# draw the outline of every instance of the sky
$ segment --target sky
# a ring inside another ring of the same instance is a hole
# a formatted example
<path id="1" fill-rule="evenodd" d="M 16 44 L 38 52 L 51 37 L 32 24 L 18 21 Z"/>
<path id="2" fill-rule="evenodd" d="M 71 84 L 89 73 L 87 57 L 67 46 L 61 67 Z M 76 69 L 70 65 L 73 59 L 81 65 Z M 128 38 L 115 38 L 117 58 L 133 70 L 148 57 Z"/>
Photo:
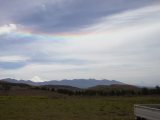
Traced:
<path id="1" fill-rule="evenodd" d="M 116 80 L 130 84 L 141 85 L 160 85 L 160 15 L 160 0 L 31 0 L 0 0 L 0 79 L 5 78 L 23 79 L 37 81 L 71 79 L 86 79 L 90 78 Z"/>

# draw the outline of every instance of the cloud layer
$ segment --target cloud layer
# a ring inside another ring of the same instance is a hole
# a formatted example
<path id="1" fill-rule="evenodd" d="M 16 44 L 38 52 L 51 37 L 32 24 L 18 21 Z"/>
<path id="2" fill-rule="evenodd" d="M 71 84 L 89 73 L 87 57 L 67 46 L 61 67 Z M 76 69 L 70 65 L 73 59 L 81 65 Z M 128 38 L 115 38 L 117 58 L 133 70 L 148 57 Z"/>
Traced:
<path id="1" fill-rule="evenodd" d="M 155 85 L 160 84 L 159 76 L 160 64 L 160 57 L 159 53 L 160 49 L 159 33 L 160 29 L 160 5 L 158 0 L 134 0 L 136 1 L 128 0 L 120 0 L 116 1 L 110 0 L 103 0 L 100 2 L 97 0 L 90 0 L 86 1 L 80 0 L 76 1 L 70 0 L 53 0 L 55 1 L 45 0 L 33 1 L 33 4 L 29 4 L 26 0 L 16 0 L 12 1 L 0 1 L 2 7 L 0 7 L 0 14 L 2 18 L 0 21 L 0 78 L 9 77 L 20 79 L 34 79 L 39 81 L 55 79 L 90 78 L 94 78 L 101 79 L 105 78 L 110 79 L 116 79 L 126 83 L 143 85 Z M 25 3 L 25 7 L 21 6 Z"/>

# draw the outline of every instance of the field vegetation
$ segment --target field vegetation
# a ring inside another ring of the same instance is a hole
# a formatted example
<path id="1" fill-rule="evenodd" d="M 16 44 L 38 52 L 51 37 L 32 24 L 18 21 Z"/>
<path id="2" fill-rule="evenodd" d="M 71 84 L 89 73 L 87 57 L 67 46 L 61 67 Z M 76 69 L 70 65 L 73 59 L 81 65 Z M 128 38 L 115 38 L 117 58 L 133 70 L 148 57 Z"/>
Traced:
<path id="1" fill-rule="evenodd" d="M 90 97 L 70 96 L 68 97 L 66 96 L 62 98 L 60 97 L 54 98 L 50 98 L 46 96 L 39 96 L 35 97 L 27 96 L 1 96 L 0 99 L 0 120 L 134 120 L 134 115 L 133 108 L 134 104 L 157 103 L 155 104 L 160 103 L 160 96 L 156 96 L 130 97 L 96 97 L 94 96 Z"/>

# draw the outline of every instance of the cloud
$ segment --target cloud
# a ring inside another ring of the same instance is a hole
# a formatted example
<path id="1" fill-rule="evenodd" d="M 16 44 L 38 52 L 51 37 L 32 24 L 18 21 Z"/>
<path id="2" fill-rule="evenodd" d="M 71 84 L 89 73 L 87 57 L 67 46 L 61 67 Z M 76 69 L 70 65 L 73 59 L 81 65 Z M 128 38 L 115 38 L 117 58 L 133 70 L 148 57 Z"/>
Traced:
<path id="1" fill-rule="evenodd" d="M 51 34 L 61 32 L 74 32 L 80 30 L 89 26 L 90 25 L 94 24 L 100 19 L 106 16 L 108 16 L 119 13 L 125 11 L 135 9 L 149 5 L 160 3 L 156 0 L 140 0 L 142 1 L 136 0 L 116 0 L 116 2 L 112 0 L 101 0 L 101 3 L 97 0 L 75 0 L 77 1 L 71 0 L 53 0 L 55 1 L 46 0 L 32 1 L 32 5 L 26 0 L 16 0 L 14 1 L 6 2 L 2 2 L 0 11 L 1 10 L 0 14 L 3 14 L 5 17 L 1 19 L 8 22 L 13 22 L 22 25 L 24 29 L 31 30 L 35 32 L 45 33 L 49 33 Z M 21 10 L 21 13 L 19 13 L 19 10 Z"/>
<path id="2" fill-rule="evenodd" d="M 34 76 L 34 77 L 29 80 L 31 80 L 35 82 L 42 82 L 46 80 L 42 79 L 38 76 Z"/>
<path id="3" fill-rule="evenodd" d="M 24 56 L 0 56 L 0 68 L 7 69 L 17 69 L 23 67 L 28 63 L 25 62 L 29 61 L 29 58 Z"/>
<path id="4" fill-rule="evenodd" d="M 137 24 L 141 25 L 149 23 L 149 24 L 154 22 L 153 21 L 158 23 L 159 17 L 160 19 L 159 12 L 160 10 L 159 5 L 153 5 L 145 7 L 144 7 L 137 9 L 128 11 L 124 11 L 120 13 L 102 17 L 97 23 L 87 28 L 86 27 L 86 31 L 93 31 L 100 32 L 106 30 L 110 30 L 110 31 L 117 28 L 121 28 L 122 29 L 126 27 L 133 27 L 134 25 L 137 26 Z"/>
<path id="5" fill-rule="evenodd" d="M 119 0 L 115 2 L 112 1 L 114 0 L 101 0 L 101 2 L 100 2 L 96 0 L 90 0 L 86 1 L 82 0 L 67 2 L 64 0 L 59 4 L 54 4 L 46 3 L 45 6 L 45 10 L 41 8 L 40 8 L 34 12 L 32 12 L 27 16 L 17 19 L 18 23 L 31 27 L 33 31 L 38 31 L 42 33 L 48 33 L 53 34 L 51 33 L 65 32 L 63 33 L 70 32 L 76 32 L 91 25 L 95 23 L 100 19 L 106 16 L 109 16 L 114 14 L 121 13 L 121 12 L 133 9 L 154 3 L 156 1 L 150 1 L 144 2 L 147 0 L 139 1 L 135 0 L 134 2 L 130 0 Z"/>
<path id="6" fill-rule="evenodd" d="M 17 62 L 26 61 L 30 59 L 28 57 L 20 56 L 0 56 L 0 62 Z"/>
<path id="7" fill-rule="evenodd" d="M 9 25 L 4 25 L 0 27 L 0 35 L 5 34 L 7 34 L 17 29 L 17 26 L 14 24 L 7 24 Z"/>
<path id="8" fill-rule="evenodd" d="M 15 70 L 23 67 L 27 64 L 25 62 L 0 62 L 0 68 L 4 70 L 10 70 L 12 69 Z M 3 72 L 4 72 L 4 71 L 3 70 Z"/>

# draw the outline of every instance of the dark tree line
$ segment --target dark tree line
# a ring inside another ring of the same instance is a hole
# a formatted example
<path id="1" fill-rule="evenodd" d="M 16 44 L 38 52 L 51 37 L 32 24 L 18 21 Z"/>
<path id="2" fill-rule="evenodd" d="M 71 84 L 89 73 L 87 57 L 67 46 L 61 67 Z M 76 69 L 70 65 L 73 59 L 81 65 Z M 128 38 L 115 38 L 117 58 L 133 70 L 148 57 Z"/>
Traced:
<path id="1" fill-rule="evenodd" d="M 8 84 L 1 84 L 0 86 L 0 90 L 2 90 L 9 91 L 11 88 L 12 87 Z"/>
<path id="2" fill-rule="evenodd" d="M 123 96 L 127 95 L 125 96 L 141 95 L 160 95 L 160 87 L 158 86 L 154 87 L 156 88 L 145 88 L 147 87 L 136 89 L 114 89 L 103 91 L 105 90 L 91 90 L 87 89 L 81 90 L 76 90 L 62 89 L 58 89 L 43 87 L 37 87 L 33 89 L 38 89 L 43 90 L 52 91 L 62 94 L 70 95 L 71 97 L 71 95 L 80 96 L 97 96 L 95 95 L 100 96 Z"/>

